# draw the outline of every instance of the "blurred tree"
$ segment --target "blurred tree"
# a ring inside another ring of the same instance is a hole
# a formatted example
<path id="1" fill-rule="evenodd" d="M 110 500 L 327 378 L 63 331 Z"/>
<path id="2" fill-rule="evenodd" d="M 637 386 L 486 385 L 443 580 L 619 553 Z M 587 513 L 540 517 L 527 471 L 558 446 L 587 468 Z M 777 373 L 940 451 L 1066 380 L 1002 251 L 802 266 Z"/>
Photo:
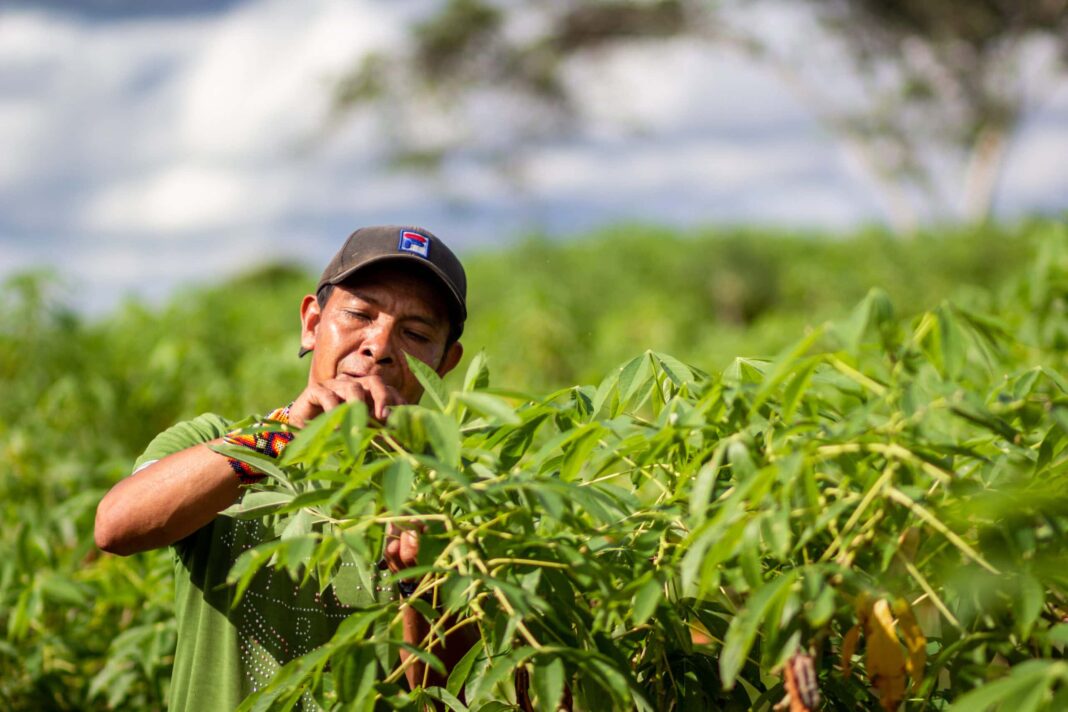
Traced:
<path id="1" fill-rule="evenodd" d="M 984 220 L 990 213 L 997 183 L 1010 138 L 1035 98 L 1025 76 L 1025 64 L 1044 40 L 1058 56 L 1056 71 L 1063 73 L 1068 55 L 1068 0 L 979 0 L 963 3 L 946 0 L 806 0 L 822 20 L 842 42 L 867 85 L 869 101 L 865 107 L 827 118 L 840 134 L 879 150 L 871 153 L 868 162 L 873 171 L 918 189 L 917 194 L 932 197 L 934 210 L 953 203 L 959 215 L 969 220 Z M 949 154 L 959 170 L 951 174 L 949 183 L 958 196 L 938 196 L 937 161 Z"/>
<path id="2" fill-rule="evenodd" d="M 1059 57 L 1049 64 L 1060 77 L 1068 57 L 1068 0 L 978 0 L 964 4 L 950 0 L 756 0 L 598 0 L 442 0 L 413 29 L 408 49 L 366 56 L 336 87 L 335 106 L 339 115 L 357 105 L 372 102 L 385 109 L 393 156 L 399 165 L 429 167 L 460 147 L 514 169 L 517 146 L 578 126 L 576 88 L 563 74 L 569 59 L 595 57 L 612 48 L 656 40 L 694 38 L 739 50 L 773 68 L 824 125 L 856 155 L 880 186 L 891 222 L 900 230 L 911 231 L 919 217 L 983 219 L 989 214 L 1006 150 L 1013 132 L 1036 97 L 1021 72 L 1043 43 Z M 802 46 L 785 47 L 760 12 L 805 9 L 827 32 L 802 35 Z M 840 92 L 841 63 L 851 64 L 861 92 Z M 458 120 L 457 106 L 474 113 L 475 121 Z"/>

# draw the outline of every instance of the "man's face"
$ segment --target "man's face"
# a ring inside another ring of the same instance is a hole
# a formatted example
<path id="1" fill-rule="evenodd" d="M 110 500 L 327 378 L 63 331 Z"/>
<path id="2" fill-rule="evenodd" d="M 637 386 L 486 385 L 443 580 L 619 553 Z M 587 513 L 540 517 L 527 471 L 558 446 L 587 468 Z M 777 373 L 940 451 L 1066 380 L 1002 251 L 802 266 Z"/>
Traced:
<path id="1" fill-rule="evenodd" d="M 442 376 L 460 361 L 462 349 L 457 342 L 446 347 L 450 326 L 445 303 L 433 284 L 417 273 L 396 265 L 385 264 L 362 269 L 352 281 L 336 286 L 322 309 L 312 296 L 305 297 L 302 307 L 302 346 L 313 349 L 309 377 L 309 385 L 333 379 L 377 377 L 397 391 L 407 403 L 417 403 L 422 394 L 422 387 L 409 369 L 404 354 L 408 354 L 432 367 Z"/>

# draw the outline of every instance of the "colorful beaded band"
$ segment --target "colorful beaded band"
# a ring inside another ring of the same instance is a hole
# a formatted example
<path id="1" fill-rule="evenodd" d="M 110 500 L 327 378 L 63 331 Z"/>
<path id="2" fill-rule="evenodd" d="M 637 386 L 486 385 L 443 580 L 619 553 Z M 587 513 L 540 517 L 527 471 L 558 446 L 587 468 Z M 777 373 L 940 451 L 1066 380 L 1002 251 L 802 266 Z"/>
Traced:
<path id="1" fill-rule="evenodd" d="M 285 447 L 293 438 L 294 434 L 287 431 L 244 434 L 234 431 L 224 436 L 224 443 L 243 446 L 267 456 L 277 459 L 282 453 Z M 237 475 L 242 484 L 251 484 L 261 481 L 265 476 L 263 472 L 251 465 L 231 457 L 227 457 L 228 462 Z M 264 420 L 288 424 L 289 416 L 289 405 L 271 412 Z"/>

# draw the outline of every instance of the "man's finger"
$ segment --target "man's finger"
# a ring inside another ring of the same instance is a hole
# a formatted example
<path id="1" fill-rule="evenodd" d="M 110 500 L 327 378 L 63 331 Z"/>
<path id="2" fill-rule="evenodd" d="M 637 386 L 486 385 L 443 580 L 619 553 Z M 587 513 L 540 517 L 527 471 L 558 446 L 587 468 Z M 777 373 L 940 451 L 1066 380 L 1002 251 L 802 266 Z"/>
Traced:
<path id="1" fill-rule="evenodd" d="M 355 383 L 365 391 L 364 401 L 367 405 L 370 413 L 375 419 L 384 422 L 388 417 L 392 406 L 405 404 L 405 400 L 395 388 L 386 384 L 379 376 L 366 376 L 358 379 Z"/>
<path id="2" fill-rule="evenodd" d="M 385 386 L 388 394 L 387 406 L 383 409 L 383 420 L 389 417 L 391 407 L 397 405 L 405 405 L 406 402 L 397 389 L 391 386 Z"/>
<path id="3" fill-rule="evenodd" d="M 368 407 L 374 418 L 380 421 L 384 421 L 388 415 L 389 411 L 389 407 L 392 403 L 393 396 L 389 392 L 389 388 L 380 378 L 366 378 L 361 381 L 361 385 L 369 392 L 370 400 L 368 403 Z"/>
<path id="4" fill-rule="evenodd" d="M 390 406 L 404 403 L 396 390 L 385 384 L 378 376 L 367 376 L 357 380 L 339 379 L 333 382 L 338 384 L 338 390 L 344 392 L 350 401 L 359 400 L 365 403 L 371 416 L 377 420 L 383 421 L 388 417 Z"/>
<path id="5" fill-rule="evenodd" d="M 406 530 L 401 533 L 399 541 L 399 557 L 402 563 L 407 567 L 415 566 L 417 563 L 419 548 L 419 535 L 417 531 L 413 530 Z"/>
<path id="6" fill-rule="evenodd" d="M 293 402 L 289 412 L 289 422 L 298 427 L 303 427 L 309 421 L 323 412 L 337 407 L 342 400 L 329 389 L 319 385 L 309 387 Z"/>
<path id="7" fill-rule="evenodd" d="M 415 566 L 418 562 L 420 523 L 415 522 L 413 528 L 402 528 L 392 522 L 387 526 L 385 552 L 384 557 L 391 571 L 396 572 Z"/>

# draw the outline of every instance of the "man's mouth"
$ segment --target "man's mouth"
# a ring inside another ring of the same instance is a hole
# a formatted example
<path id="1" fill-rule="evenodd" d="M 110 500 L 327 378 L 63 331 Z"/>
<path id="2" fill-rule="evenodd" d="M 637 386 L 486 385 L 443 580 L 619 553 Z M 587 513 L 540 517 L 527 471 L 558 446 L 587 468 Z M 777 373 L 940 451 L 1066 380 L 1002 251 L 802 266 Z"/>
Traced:
<path id="1" fill-rule="evenodd" d="M 373 369 L 369 372 L 362 373 L 360 372 L 356 372 L 342 371 L 337 377 L 341 379 L 350 380 L 358 380 L 368 378 L 377 378 L 387 385 L 392 386 L 396 385 L 389 379 L 387 379 L 386 375 L 380 372 L 376 369 Z"/>

